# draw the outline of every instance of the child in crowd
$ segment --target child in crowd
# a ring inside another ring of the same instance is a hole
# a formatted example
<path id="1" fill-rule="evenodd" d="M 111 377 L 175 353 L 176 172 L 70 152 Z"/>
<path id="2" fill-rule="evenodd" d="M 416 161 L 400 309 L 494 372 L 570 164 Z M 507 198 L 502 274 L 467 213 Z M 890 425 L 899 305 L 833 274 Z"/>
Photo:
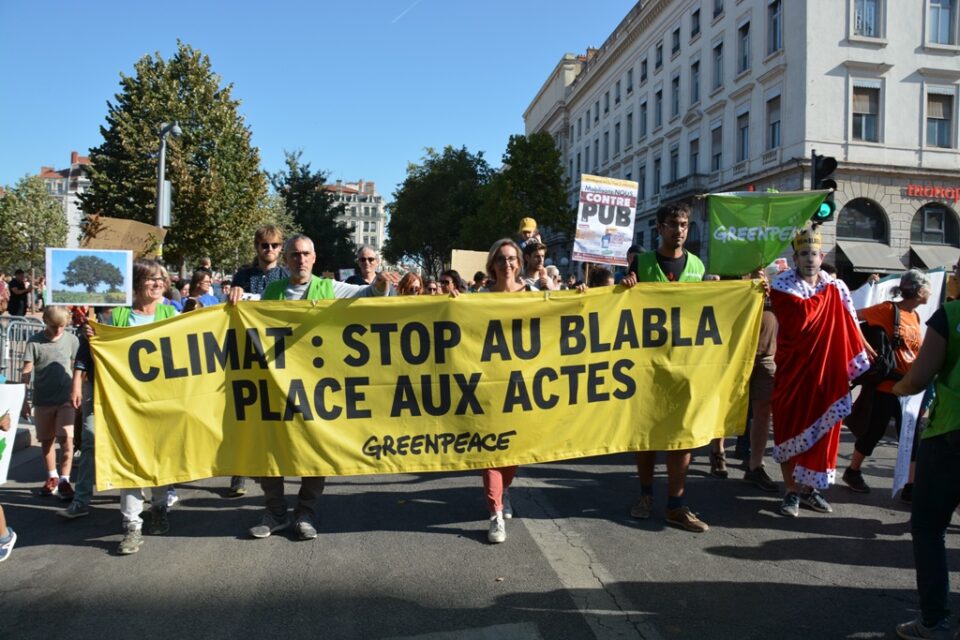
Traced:
<path id="1" fill-rule="evenodd" d="M 27 343 L 22 372 L 22 382 L 28 386 L 33 378 L 33 399 L 36 434 L 41 444 L 43 459 L 48 476 L 38 493 L 43 496 L 58 494 L 63 501 L 73 499 L 74 491 L 69 481 L 73 461 L 75 412 L 71 398 L 73 364 L 78 352 L 79 340 L 65 329 L 70 320 L 70 313 L 65 307 L 52 306 L 44 309 L 42 318 L 46 329 L 31 336 Z M 58 475 L 54 447 L 54 439 L 59 440 L 61 452 L 61 469 Z M 24 416 L 29 418 L 30 402 L 24 402 Z"/>

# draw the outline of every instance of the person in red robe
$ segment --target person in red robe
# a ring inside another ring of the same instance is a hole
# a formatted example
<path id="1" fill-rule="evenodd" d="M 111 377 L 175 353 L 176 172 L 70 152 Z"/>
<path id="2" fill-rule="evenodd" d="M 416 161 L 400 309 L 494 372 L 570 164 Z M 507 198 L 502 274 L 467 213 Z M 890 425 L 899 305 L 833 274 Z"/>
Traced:
<path id="1" fill-rule="evenodd" d="M 815 228 L 806 228 L 798 233 L 793 242 L 795 268 L 781 273 L 771 283 L 771 302 L 779 323 L 775 363 L 777 369 L 772 400 L 774 431 L 774 460 L 782 465 L 785 493 L 779 512 L 787 516 L 798 517 L 801 504 L 821 513 L 832 513 L 832 508 L 819 491 L 834 483 L 841 422 L 852 410 L 848 382 L 870 367 L 869 346 L 862 340 L 851 295 L 845 283 L 820 270 L 823 261 L 822 240 Z"/>

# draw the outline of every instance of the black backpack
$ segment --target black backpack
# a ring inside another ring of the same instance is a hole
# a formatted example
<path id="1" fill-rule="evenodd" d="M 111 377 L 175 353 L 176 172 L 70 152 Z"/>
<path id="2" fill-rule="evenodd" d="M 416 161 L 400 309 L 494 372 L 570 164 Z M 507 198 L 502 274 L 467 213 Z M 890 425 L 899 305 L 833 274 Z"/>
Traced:
<path id="1" fill-rule="evenodd" d="M 893 335 L 893 340 L 890 340 L 882 327 L 871 325 L 865 322 L 860 323 L 861 330 L 868 343 L 872 346 L 877 354 L 870 368 L 852 381 L 851 385 L 870 385 L 874 386 L 886 380 L 900 380 L 903 376 L 895 371 L 896 367 L 895 351 L 903 344 L 900 335 L 900 311 L 896 304 L 892 304 L 894 314 Z"/>

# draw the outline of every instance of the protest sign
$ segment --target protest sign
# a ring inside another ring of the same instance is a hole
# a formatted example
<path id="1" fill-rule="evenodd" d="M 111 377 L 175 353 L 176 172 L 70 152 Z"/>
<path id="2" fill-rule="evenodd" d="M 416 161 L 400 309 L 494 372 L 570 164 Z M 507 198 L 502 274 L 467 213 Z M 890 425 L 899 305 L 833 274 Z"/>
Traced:
<path id="1" fill-rule="evenodd" d="M 94 215 L 89 217 L 84 229 L 84 236 L 81 240 L 80 247 L 91 249 L 103 249 L 132 250 L 137 258 L 156 259 L 158 247 L 162 246 L 167 230 L 163 228 L 132 220 L 112 218 L 98 215 Z"/>
<path id="2" fill-rule="evenodd" d="M 711 194 L 707 197 L 710 235 L 709 244 L 709 273 L 720 275 L 739 276 L 747 274 L 760 267 L 766 267 L 789 246 L 797 231 L 802 228 L 830 191 L 799 191 L 795 192 L 738 192 Z"/>
<path id="3" fill-rule="evenodd" d="M 628 248 L 633 244 L 633 233 L 636 211 L 638 182 L 588 175 L 582 175 L 581 186 L 572 260 L 623 266 L 627 265 L 626 256 Z"/>
<path id="4" fill-rule="evenodd" d="M 160 485 L 212 476 L 342 475 L 475 469 L 629 451 L 685 449 L 702 445 L 717 437 L 741 433 L 746 419 L 748 385 L 756 351 L 763 295 L 751 281 L 677 284 L 644 283 L 630 289 L 470 295 L 456 298 L 420 296 L 319 301 L 268 301 L 211 307 L 139 328 L 97 327 L 92 343 L 96 363 L 97 481 L 101 489 Z"/>
<path id="5" fill-rule="evenodd" d="M 10 424 L 9 430 L 0 432 L 0 484 L 4 484 L 7 479 L 15 442 L 19 416 L 23 405 L 25 390 L 25 384 L 0 384 L 0 416 L 9 416 Z"/>
<path id="6" fill-rule="evenodd" d="M 46 248 L 46 275 L 47 285 L 44 301 L 46 305 L 78 305 L 115 306 L 132 304 L 132 252 L 115 250 Z"/>

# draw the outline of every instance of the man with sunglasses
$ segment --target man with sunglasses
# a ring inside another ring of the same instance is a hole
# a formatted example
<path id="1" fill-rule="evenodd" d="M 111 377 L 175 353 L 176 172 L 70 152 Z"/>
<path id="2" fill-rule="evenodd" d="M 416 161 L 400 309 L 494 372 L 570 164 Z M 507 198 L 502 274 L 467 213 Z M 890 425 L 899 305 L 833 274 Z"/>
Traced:
<path id="1" fill-rule="evenodd" d="M 256 230 L 254 241 L 254 246 L 256 253 L 256 258 L 253 265 L 239 269 L 233 278 L 229 296 L 229 302 L 235 303 L 242 299 L 244 294 L 250 294 L 261 295 L 269 283 L 288 277 L 290 273 L 279 263 L 283 242 L 283 235 L 281 230 L 273 225 L 266 225 Z"/>
<path id="2" fill-rule="evenodd" d="M 377 272 L 380 265 L 380 260 L 375 249 L 367 245 L 363 245 L 358 249 L 357 256 L 357 264 L 360 272 L 351 276 L 345 281 L 346 284 L 361 285 L 368 285 L 373 283 L 377 278 Z"/>
<path id="3" fill-rule="evenodd" d="M 259 299 L 269 283 L 289 277 L 289 272 L 279 262 L 283 241 L 282 231 L 274 225 L 265 225 L 256 230 L 254 241 L 256 257 L 253 265 L 239 269 L 233 278 L 227 300 L 234 305 L 243 298 L 244 294 L 255 294 Z M 228 494 L 231 498 L 246 495 L 245 477 L 232 477 Z"/>

